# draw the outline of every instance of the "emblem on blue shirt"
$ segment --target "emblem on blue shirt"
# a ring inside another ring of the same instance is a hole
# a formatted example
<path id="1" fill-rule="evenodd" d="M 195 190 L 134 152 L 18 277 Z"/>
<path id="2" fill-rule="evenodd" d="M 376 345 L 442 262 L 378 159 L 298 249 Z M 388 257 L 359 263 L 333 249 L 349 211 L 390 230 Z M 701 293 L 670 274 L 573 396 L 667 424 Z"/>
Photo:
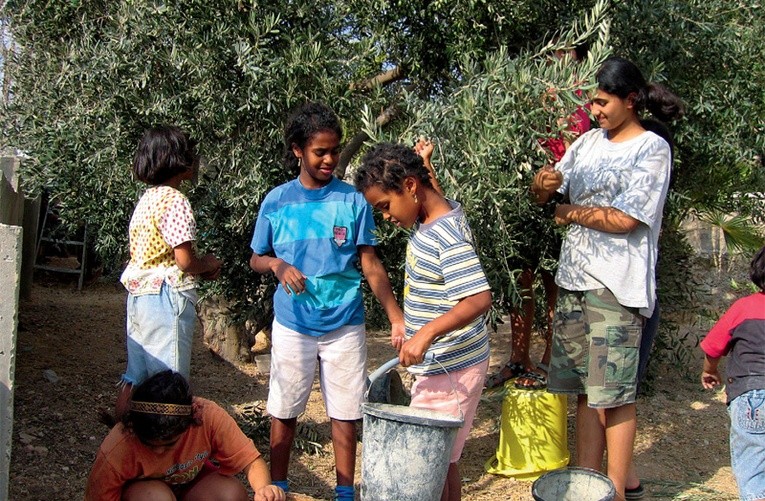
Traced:
<path id="1" fill-rule="evenodd" d="M 333 239 L 335 243 L 336 243 L 338 247 L 342 246 L 346 242 L 347 236 L 347 228 L 342 226 L 334 226 L 333 229 L 334 238 Z"/>

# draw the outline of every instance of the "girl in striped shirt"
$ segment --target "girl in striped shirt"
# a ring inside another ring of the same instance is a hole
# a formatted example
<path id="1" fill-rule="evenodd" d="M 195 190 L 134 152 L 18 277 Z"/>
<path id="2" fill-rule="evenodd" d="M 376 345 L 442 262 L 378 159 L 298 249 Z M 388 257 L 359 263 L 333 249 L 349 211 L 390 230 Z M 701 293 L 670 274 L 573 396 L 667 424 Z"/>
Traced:
<path id="1" fill-rule="evenodd" d="M 460 204 L 446 198 L 437 191 L 422 158 L 409 148 L 398 144 L 383 143 L 372 148 L 364 157 L 354 179 L 356 187 L 373 207 L 381 211 L 384 218 L 400 227 L 413 228 L 407 248 L 404 299 L 405 339 L 393 339 L 393 345 L 398 349 L 401 362 L 416 378 L 412 390 L 411 406 L 452 414 L 463 413 L 464 422 L 453 447 L 442 500 L 458 500 L 462 497 L 458 462 L 475 415 L 487 370 L 489 351 L 485 314 L 490 309 L 492 298 L 488 282 L 478 258 L 472 234 Z"/>

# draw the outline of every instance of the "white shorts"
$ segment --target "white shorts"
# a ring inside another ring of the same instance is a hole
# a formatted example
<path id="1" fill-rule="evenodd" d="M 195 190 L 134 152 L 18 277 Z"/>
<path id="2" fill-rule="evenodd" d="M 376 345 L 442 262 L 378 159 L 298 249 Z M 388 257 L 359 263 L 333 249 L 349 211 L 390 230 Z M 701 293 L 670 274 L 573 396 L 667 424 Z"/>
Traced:
<path id="1" fill-rule="evenodd" d="M 362 417 L 360 406 L 363 401 L 366 384 L 366 362 L 367 354 L 365 325 L 353 325 L 345 326 L 319 337 L 299 333 L 273 321 L 272 332 L 271 368 L 267 409 L 271 416 L 281 419 L 295 418 L 304 411 L 310 395 L 314 379 L 317 361 L 319 365 L 320 386 L 328 416 L 333 419 L 344 420 L 356 420 Z"/>

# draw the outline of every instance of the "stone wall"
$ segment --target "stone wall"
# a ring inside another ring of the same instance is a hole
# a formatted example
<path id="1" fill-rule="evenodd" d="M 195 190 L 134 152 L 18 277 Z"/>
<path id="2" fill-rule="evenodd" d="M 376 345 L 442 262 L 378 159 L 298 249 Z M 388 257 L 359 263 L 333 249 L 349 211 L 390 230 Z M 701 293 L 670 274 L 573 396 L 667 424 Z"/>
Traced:
<path id="1" fill-rule="evenodd" d="M 40 196 L 31 199 L 25 196 L 22 190 L 19 173 L 20 161 L 18 157 L 1 157 L 0 162 L 0 499 L 7 499 L 13 424 L 13 397 L 19 298 L 30 296 L 36 246 L 36 237 L 40 206 Z"/>
<path id="2" fill-rule="evenodd" d="M 11 159 L 3 158 L 0 164 L 0 349 L 0 499 L 7 499 L 13 424 L 13 396 L 16 340 L 23 240 L 23 230 L 21 226 L 23 219 L 24 198 L 20 191 L 17 169 L 18 163 Z"/>

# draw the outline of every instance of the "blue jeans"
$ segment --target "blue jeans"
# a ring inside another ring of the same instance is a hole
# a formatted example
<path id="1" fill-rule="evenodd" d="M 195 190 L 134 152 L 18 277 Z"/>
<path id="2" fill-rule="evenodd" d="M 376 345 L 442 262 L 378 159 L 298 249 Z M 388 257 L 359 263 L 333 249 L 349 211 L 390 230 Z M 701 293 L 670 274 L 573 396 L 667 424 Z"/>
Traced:
<path id="1" fill-rule="evenodd" d="M 747 392 L 734 399 L 728 406 L 728 412 L 731 420 L 730 439 L 731 464 L 739 489 L 741 501 L 749 501 L 765 498 L 765 389 L 755 389 Z"/>
<path id="2" fill-rule="evenodd" d="M 196 314 L 195 305 L 197 298 L 195 289 L 179 292 L 172 289 L 167 284 L 163 284 L 159 294 L 152 294 L 136 296 L 129 294 L 127 301 L 127 369 L 122 378 L 125 383 L 137 385 L 156 373 L 169 369 L 180 373 L 188 379 L 190 370 L 190 363 L 193 335 L 196 324 Z"/>
<path id="3" fill-rule="evenodd" d="M 647 373 L 647 368 L 655 337 L 659 328 L 660 315 L 659 304 L 657 299 L 652 316 L 646 320 L 643 326 L 639 351 L 638 384 L 638 392 L 640 392 L 640 386 L 644 380 Z"/>

